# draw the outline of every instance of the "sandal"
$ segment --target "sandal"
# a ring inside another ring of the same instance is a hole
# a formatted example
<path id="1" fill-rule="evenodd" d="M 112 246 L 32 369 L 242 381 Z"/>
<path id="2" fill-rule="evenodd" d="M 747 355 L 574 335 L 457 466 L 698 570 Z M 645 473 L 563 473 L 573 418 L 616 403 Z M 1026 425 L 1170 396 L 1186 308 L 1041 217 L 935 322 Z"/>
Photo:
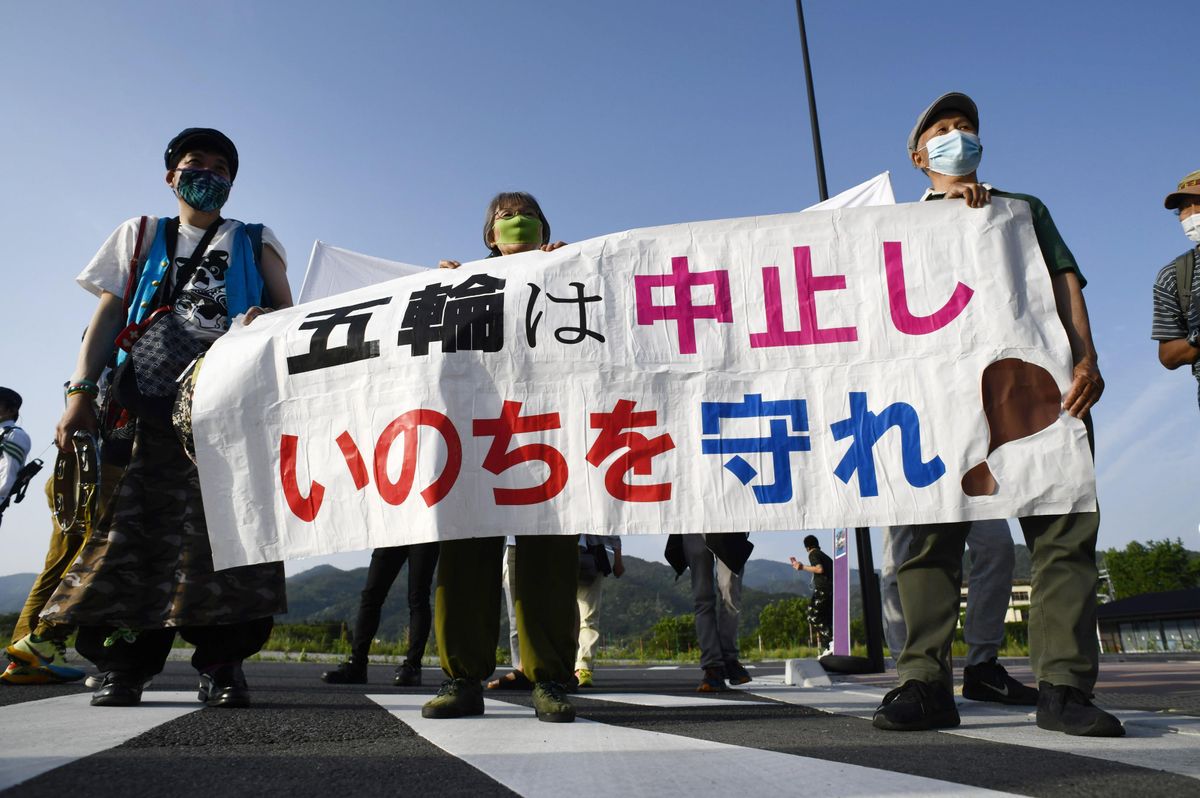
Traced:
<path id="1" fill-rule="evenodd" d="M 532 690 L 533 686 L 532 682 L 520 671 L 514 670 L 502 677 L 489 681 L 486 686 L 488 690 Z"/>

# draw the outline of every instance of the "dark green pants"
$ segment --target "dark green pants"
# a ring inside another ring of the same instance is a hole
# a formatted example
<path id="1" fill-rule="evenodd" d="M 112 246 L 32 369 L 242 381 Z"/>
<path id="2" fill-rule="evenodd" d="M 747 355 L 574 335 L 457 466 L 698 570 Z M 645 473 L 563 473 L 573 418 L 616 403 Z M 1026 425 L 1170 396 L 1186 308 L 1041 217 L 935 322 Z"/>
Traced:
<path id="1" fill-rule="evenodd" d="M 495 671 L 502 594 L 501 564 L 505 545 L 504 537 L 443 541 L 439 560 L 435 605 L 435 625 L 442 668 L 452 678 L 484 680 Z M 530 680 L 567 683 L 572 675 L 576 651 L 575 622 L 579 553 L 577 536 L 516 536 L 516 589 L 515 605 L 522 670 Z"/>
<path id="2" fill-rule="evenodd" d="M 1037 680 L 1075 687 L 1089 694 L 1097 678 L 1099 654 L 1095 615 L 1098 572 L 1094 560 L 1099 521 L 1098 511 L 1054 516 L 1032 516 L 1019 519 L 1032 560 L 1031 604 L 1029 622 L 1030 663 Z M 958 618 L 961 578 L 961 563 L 970 522 L 916 526 L 913 547 L 917 553 L 899 567 L 897 578 L 908 634 L 897 668 L 901 684 L 911 679 L 953 685 L 948 653 Z"/>

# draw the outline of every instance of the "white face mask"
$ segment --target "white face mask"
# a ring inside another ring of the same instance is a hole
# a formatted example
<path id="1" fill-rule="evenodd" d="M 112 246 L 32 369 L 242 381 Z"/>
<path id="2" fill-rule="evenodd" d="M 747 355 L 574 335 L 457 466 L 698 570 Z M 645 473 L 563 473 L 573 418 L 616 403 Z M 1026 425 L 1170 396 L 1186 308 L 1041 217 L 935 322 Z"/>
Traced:
<path id="1" fill-rule="evenodd" d="M 1200 245 L 1200 213 L 1194 213 L 1187 218 L 1180 221 L 1184 234 L 1193 242 Z"/>

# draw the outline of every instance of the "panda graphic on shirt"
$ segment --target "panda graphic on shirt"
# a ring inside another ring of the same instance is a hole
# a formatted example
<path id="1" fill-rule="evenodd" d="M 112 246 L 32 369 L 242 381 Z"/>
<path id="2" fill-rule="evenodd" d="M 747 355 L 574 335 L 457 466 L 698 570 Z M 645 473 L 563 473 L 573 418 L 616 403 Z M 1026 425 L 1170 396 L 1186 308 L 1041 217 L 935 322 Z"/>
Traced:
<path id="1" fill-rule="evenodd" d="M 228 329 L 229 324 L 225 277 L 229 267 L 229 253 L 222 250 L 210 250 L 205 256 L 181 292 L 175 306 L 175 311 L 193 335 L 203 339 L 216 339 Z M 175 258 L 176 273 L 186 265 L 188 258 Z"/>

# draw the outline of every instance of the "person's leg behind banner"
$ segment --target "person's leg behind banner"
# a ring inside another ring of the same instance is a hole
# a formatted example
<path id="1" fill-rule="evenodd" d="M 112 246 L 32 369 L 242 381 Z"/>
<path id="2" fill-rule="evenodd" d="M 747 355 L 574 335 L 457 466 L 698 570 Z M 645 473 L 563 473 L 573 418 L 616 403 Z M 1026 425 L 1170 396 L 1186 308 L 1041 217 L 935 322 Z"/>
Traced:
<path id="1" fill-rule="evenodd" d="M 908 557 L 913 538 L 913 525 L 898 525 L 883 528 L 883 560 L 881 570 L 881 594 L 885 636 L 893 661 L 898 663 L 904 646 L 907 633 L 900 596 L 898 580 L 898 569 Z"/>
<path id="2" fill-rule="evenodd" d="M 580 580 L 576 594 L 578 630 L 577 636 L 578 642 L 575 660 L 575 674 L 579 687 L 592 687 L 595 652 L 600 635 L 599 630 L 599 618 L 603 589 L 604 576 L 595 575 L 589 583 Z M 581 551 L 579 556 L 591 556 L 587 551 Z"/>
<path id="3" fill-rule="evenodd" d="M 550 722 L 569 722 L 574 720 L 575 710 L 565 697 L 565 691 L 572 680 L 576 650 L 575 624 L 577 583 L 579 568 L 578 535 L 529 535 L 516 537 L 517 560 L 515 609 L 523 674 L 533 683 L 533 702 L 538 719 Z"/>
<path id="4" fill-rule="evenodd" d="M 408 545 L 408 596 L 409 616 L 408 643 L 405 660 L 396 670 L 393 679 L 395 686 L 420 686 L 422 662 L 432 625 L 431 590 L 439 555 L 439 543 L 433 543 Z"/>
<path id="5" fill-rule="evenodd" d="M 370 648 L 380 625 L 383 604 L 408 555 L 408 547 L 403 546 L 377 548 L 373 550 L 365 584 L 361 594 L 353 633 L 351 654 L 349 660 L 340 664 L 335 670 L 324 672 L 321 677 L 324 682 L 332 684 L 362 684 L 367 682 L 367 669 Z"/>
<path id="6" fill-rule="evenodd" d="M 703 671 L 702 681 L 696 690 L 702 692 L 719 692 L 727 689 L 721 647 L 716 604 L 715 557 L 700 534 L 684 534 L 681 539 L 690 574 L 693 600 L 695 627 L 701 655 L 700 666 Z"/>
<path id="7" fill-rule="evenodd" d="M 437 571 L 437 587 L 435 591 L 434 626 L 438 641 L 440 661 L 447 678 L 436 696 L 424 705 L 422 715 L 428 718 L 450 718 L 483 714 L 482 682 L 495 670 L 496 646 L 498 637 L 501 588 L 501 562 L 504 546 L 504 537 L 489 537 L 441 542 Z"/>
<path id="8" fill-rule="evenodd" d="M 716 587 L 718 631 L 722 667 L 729 684 L 740 685 L 747 683 L 753 679 L 739 660 L 738 635 L 740 618 L 742 591 L 742 576 L 731 570 L 724 562 L 716 559 Z"/>
<path id="9" fill-rule="evenodd" d="M 912 730 L 955 727 L 960 722 L 953 695 L 949 651 L 957 624 L 961 585 L 961 563 L 970 522 L 914 525 L 910 556 L 898 569 L 899 590 L 907 629 L 907 638 L 897 666 L 899 687 L 888 693 L 872 720 L 876 728 L 891 730 Z"/>
<path id="10" fill-rule="evenodd" d="M 1014 549 L 1008 522 L 1004 520 L 981 520 L 972 522 L 967 538 L 967 547 L 970 553 L 970 566 L 963 635 L 968 647 L 967 662 L 963 670 L 963 697 L 970 700 L 989 701 L 1004 704 L 1034 706 L 1037 702 L 1037 691 L 1013 678 L 998 660 L 999 650 L 1005 636 L 1005 620 L 1011 600 L 1013 571 L 1015 562 Z"/>

